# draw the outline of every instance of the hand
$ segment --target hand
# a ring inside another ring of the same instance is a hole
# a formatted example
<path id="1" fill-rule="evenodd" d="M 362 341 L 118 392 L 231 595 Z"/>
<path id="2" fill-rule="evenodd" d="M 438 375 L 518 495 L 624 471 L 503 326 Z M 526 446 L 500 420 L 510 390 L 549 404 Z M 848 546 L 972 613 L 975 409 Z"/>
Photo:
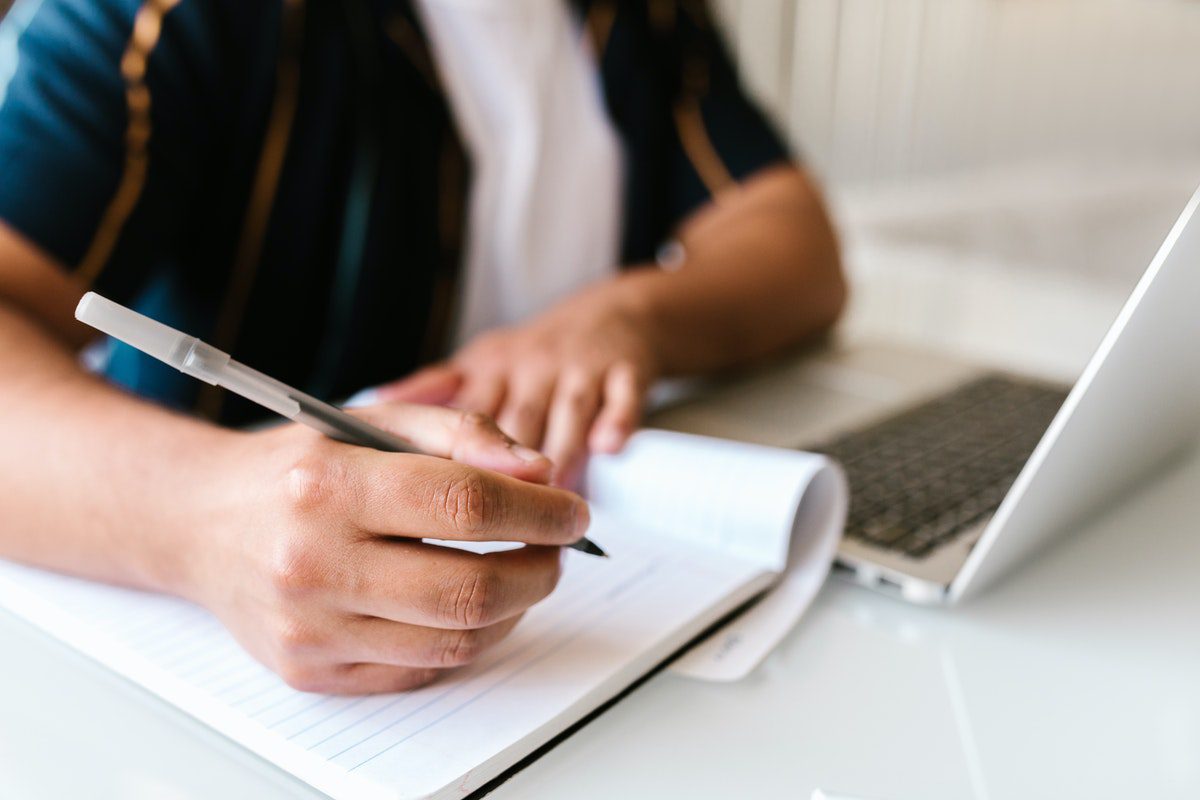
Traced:
<path id="1" fill-rule="evenodd" d="M 556 466 L 553 483 L 569 487 L 576 485 L 588 451 L 617 452 L 639 424 L 645 391 L 659 373 L 658 361 L 652 350 L 648 328 L 629 304 L 623 302 L 617 281 L 595 286 L 525 324 L 486 333 L 468 344 L 448 362 L 432 366 L 402 380 L 379 388 L 381 400 L 447 404 L 494 416 L 503 430 L 524 445 L 541 449 Z"/>
<path id="2" fill-rule="evenodd" d="M 397 405 L 365 409 L 361 415 L 434 455 L 391 454 L 339 443 L 297 425 L 237 437 L 217 462 L 240 465 L 235 471 L 213 480 L 204 504 L 216 510 L 195 527 L 201 535 L 188 549 L 183 594 L 211 609 L 249 652 L 299 690 L 332 693 L 364 693 L 406 690 L 426 683 L 446 669 L 469 663 L 511 631 L 525 610 L 552 592 L 560 573 L 561 546 L 581 538 L 588 524 L 587 504 L 572 493 L 531 482 L 547 480 L 551 466 L 545 458 L 510 441 L 483 415 L 430 407 Z M 483 555 L 423 542 L 422 537 L 468 541 L 524 541 L 526 547 Z"/>

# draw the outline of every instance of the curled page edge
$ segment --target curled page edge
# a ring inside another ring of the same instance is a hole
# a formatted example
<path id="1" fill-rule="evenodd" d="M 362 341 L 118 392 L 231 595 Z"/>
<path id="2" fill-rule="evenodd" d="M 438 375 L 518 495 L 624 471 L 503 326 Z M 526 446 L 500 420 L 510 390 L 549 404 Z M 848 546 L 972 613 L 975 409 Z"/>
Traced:
<path id="1" fill-rule="evenodd" d="M 670 665 L 669 671 L 693 679 L 727 682 L 741 680 L 766 658 L 799 621 L 823 584 L 831 568 L 841 536 L 848 508 L 849 490 L 843 470 L 834 462 L 824 458 L 825 462 L 804 486 L 795 512 L 786 568 L 779 582 L 751 607 L 698 644 Z"/>

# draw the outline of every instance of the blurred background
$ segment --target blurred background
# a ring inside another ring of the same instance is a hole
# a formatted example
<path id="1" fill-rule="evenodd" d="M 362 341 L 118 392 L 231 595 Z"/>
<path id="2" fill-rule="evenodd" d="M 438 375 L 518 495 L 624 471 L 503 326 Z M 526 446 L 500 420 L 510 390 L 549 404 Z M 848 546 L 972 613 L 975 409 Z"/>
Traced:
<path id="1" fill-rule="evenodd" d="M 826 186 L 838 218 L 856 291 L 846 330 L 851 335 L 897 338 L 1067 377 L 1080 369 L 1200 180 L 1200 7 L 1192 0 L 713 0 L 748 84 Z"/>
<path id="2" fill-rule="evenodd" d="M 1080 369 L 1200 179 L 1200 3 L 1193 0 L 711 0 L 746 82 L 826 187 L 839 224 L 856 293 L 844 330 L 848 336 L 897 339 L 1067 378 Z M 0 0 L 0 16 L 12 1 Z"/>

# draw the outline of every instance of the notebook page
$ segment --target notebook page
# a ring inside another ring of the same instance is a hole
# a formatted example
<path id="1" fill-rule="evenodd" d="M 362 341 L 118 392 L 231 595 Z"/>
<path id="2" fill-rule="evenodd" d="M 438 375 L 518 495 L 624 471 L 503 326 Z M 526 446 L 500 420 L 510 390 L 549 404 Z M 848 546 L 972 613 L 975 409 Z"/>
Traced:
<path id="1" fill-rule="evenodd" d="M 745 677 L 793 627 L 817 593 L 831 567 L 844 524 L 849 492 L 841 469 L 822 455 L 668 431 L 642 430 L 633 437 L 619 455 L 592 457 L 586 477 L 587 493 L 593 508 L 630 520 L 653 536 L 682 538 L 760 563 L 783 575 L 776 587 L 756 604 L 671 665 L 672 671 L 699 679 L 732 681 Z"/>
<path id="2" fill-rule="evenodd" d="M 585 477 L 588 502 L 614 516 L 633 521 L 642 529 L 657 536 L 685 539 L 759 562 L 781 573 L 785 567 L 796 515 L 811 480 L 831 463 L 822 455 L 676 432 L 649 429 L 637 432 L 619 454 L 592 457 Z"/>
<path id="3" fill-rule="evenodd" d="M 665 658 L 722 615 L 764 587 L 767 579 L 756 566 L 699 548 L 679 548 L 673 541 L 649 539 L 598 513 L 591 533 L 613 556 L 599 560 L 568 550 L 563 580 L 553 595 L 530 611 L 510 636 L 478 663 L 413 692 L 359 697 L 331 697 L 296 692 L 244 653 L 214 617 L 185 601 L 105 586 L 0 561 L 0 603 L 335 798 L 462 796 L 486 782 Z"/>

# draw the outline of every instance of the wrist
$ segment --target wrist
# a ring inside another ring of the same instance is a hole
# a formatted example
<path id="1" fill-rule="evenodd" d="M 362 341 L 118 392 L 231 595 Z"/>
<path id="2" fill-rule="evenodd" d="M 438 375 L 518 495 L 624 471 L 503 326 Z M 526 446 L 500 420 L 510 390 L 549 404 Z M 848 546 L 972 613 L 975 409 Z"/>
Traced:
<path id="1" fill-rule="evenodd" d="M 152 589 L 204 604 L 209 577 L 222 561 L 220 549 L 248 505 L 242 499 L 248 488 L 237 476 L 249 455 L 244 447 L 252 435 L 209 425 L 197 425 L 180 435 L 168 473 L 157 491 L 158 507 L 150 516 L 158 522 L 144 533 L 143 562 L 144 582 Z"/>
<path id="2" fill-rule="evenodd" d="M 627 270 L 608 286 L 608 306 L 611 312 L 632 330 L 645 351 L 646 369 L 649 373 L 646 377 L 651 379 L 673 371 L 669 360 L 670 348 L 665 333 L 667 329 L 662 320 L 660 295 L 671 288 L 665 283 L 672 277 L 651 265 Z"/>

